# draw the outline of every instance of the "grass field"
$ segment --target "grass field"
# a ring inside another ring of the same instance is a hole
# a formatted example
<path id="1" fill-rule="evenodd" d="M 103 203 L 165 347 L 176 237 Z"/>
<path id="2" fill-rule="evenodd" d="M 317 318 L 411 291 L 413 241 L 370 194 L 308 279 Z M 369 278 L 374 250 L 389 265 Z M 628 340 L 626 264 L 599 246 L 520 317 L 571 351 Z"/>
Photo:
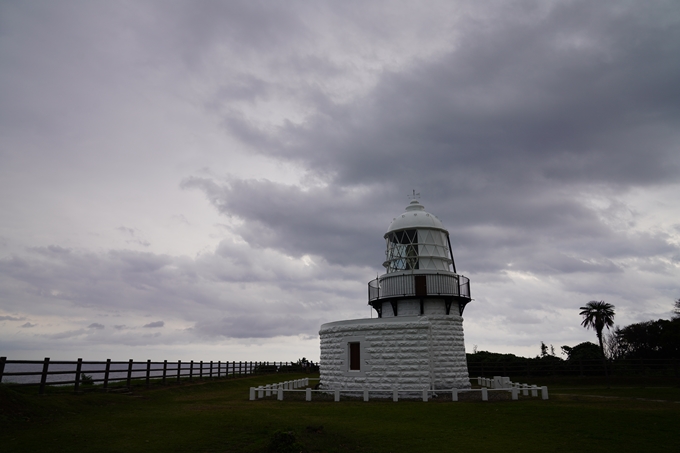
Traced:
<path id="1" fill-rule="evenodd" d="M 173 452 L 266 452 L 279 433 L 293 433 L 297 446 L 292 451 L 317 452 L 514 452 L 595 452 L 680 451 L 680 388 L 672 382 L 612 383 L 611 388 L 598 381 L 561 380 L 553 378 L 549 382 L 535 381 L 550 386 L 550 400 L 523 399 L 519 401 L 475 402 L 370 401 L 284 401 L 268 400 L 248 401 L 248 387 L 276 382 L 276 377 L 271 375 L 161 387 L 157 384 L 148 389 L 136 388 L 132 394 L 91 392 L 75 395 L 64 390 L 52 389 L 44 396 L 37 395 L 35 388 L 0 387 L 0 452 Z M 306 376 L 286 375 L 285 380 Z"/>

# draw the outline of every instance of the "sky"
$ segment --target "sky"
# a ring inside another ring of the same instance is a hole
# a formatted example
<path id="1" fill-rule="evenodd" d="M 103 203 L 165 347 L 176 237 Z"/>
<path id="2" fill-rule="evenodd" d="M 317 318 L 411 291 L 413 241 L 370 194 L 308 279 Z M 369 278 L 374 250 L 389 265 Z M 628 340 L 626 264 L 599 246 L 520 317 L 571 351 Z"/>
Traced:
<path id="1" fill-rule="evenodd" d="M 473 300 L 464 311 L 465 348 L 537 356 L 542 341 L 558 347 L 597 339 L 580 325 L 579 307 L 594 299 L 615 305 L 617 325 L 670 317 L 674 301 L 680 297 L 680 5 L 677 1 L 566 0 L 382 1 L 9 1 L 0 1 L 0 354 L 12 359 L 263 360 L 319 359 L 319 326 L 326 322 L 375 316 L 367 304 L 367 282 L 384 272 L 384 233 L 394 217 L 402 213 L 414 189 L 427 210 L 439 217 L 449 231 L 458 272 L 470 278 Z"/>

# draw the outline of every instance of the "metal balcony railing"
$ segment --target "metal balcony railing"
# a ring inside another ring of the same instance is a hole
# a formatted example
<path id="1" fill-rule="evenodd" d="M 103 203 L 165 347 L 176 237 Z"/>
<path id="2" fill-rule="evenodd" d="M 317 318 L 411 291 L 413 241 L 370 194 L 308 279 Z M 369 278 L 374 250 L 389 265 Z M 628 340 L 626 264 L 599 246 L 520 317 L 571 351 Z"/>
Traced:
<path id="1" fill-rule="evenodd" d="M 468 278 L 462 275 L 433 273 L 435 274 L 412 274 L 386 275 L 373 280 L 368 283 L 368 303 L 382 299 L 391 299 L 399 297 L 430 297 L 434 296 L 451 297 L 456 297 L 471 300 L 470 283 Z"/>

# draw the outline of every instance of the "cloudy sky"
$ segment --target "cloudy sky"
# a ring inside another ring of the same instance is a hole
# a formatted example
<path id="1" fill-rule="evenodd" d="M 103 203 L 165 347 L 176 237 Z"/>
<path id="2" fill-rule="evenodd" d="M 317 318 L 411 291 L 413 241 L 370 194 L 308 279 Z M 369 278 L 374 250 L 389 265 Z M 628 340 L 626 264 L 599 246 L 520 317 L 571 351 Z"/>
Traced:
<path id="1" fill-rule="evenodd" d="M 323 322 L 372 316 L 366 302 L 366 283 L 383 271 L 385 229 L 403 210 L 413 189 L 421 193 L 421 202 L 449 228 L 458 271 L 471 278 L 473 299 L 464 316 L 467 348 L 536 356 L 541 341 L 561 347 L 596 338 L 579 325 L 578 307 L 593 299 L 615 304 L 617 325 L 668 317 L 680 290 L 680 11 L 678 1 L 331 1 L 63 1 L 0 1 L 0 354 L 11 358 L 221 360 L 318 360 L 318 328 Z"/>

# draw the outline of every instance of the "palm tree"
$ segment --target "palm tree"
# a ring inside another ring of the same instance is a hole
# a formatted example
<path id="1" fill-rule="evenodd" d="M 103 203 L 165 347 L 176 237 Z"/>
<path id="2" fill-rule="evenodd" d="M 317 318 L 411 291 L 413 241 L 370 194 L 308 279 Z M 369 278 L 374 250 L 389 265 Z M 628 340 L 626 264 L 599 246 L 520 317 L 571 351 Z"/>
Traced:
<path id="1" fill-rule="evenodd" d="M 590 301 L 584 306 L 579 308 L 581 309 L 580 315 L 584 317 L 582 322 L 582 326 L 588 329 L 592 327 L 596 330 L 596 332 L 601 350 L 604 358 L 604 349 L 602 332 L 605 327 L 608 329 L 614 325 L 614 321 L 615 314 L 613 305 L 602 301 Z"/>

